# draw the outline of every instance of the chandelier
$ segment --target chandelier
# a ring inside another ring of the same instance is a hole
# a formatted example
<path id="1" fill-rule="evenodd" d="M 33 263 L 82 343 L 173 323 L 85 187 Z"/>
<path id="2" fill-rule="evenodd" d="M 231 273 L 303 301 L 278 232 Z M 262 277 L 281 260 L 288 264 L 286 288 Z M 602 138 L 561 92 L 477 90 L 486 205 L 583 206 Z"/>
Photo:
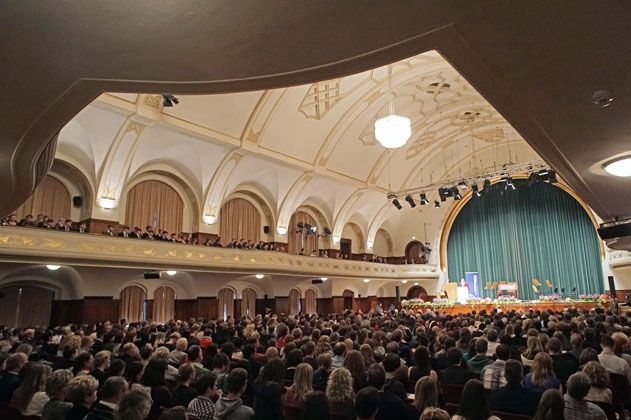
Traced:
<path id="1" fill-rule="evenodd" d="M 389 101 L 389 115 L 376 120 L 374 125 L 375 131 L 375 138 L 383 147 L 391 149 L 399 148 L 405 145 L 411 136 L 411 123 L 409 118 L 394 113 L 394 99 L 392 92 L 391 65 L 388 65 L 388 75 L 389 89 L 391 97 Z"/>

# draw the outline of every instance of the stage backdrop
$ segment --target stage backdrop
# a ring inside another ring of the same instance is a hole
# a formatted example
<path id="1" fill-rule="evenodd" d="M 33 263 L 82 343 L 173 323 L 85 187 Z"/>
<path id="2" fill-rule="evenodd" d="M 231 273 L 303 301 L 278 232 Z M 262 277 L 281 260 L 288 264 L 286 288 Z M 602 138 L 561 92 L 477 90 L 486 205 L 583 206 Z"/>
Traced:
<path id="1" fill-rule="evenodd" d="M 563 190 L 547 183 L 537 183 L 528 188 L 526 180 L 515 180 L 516 190 L 504 190 L 504 184 L 495 184 L 480 197 L 473 197 L 463 207 L 454 222 L 448 239 L 447 254 L 448 275 L 451 282 L 456 282 L 465 277 L 465 272 L 479 272 L 481 281 L 480 290 L 482 297 L 495 297 L 495 292 L 484 289 L 485 282 L 500 281 L 518 282 L 520 299 L 532 299 L 541 294 L 553 294 L 544 282 L 548 278 L 559 291 L 563 288 L 569 293 L 575 286 L 578 293 L 602 293 L 604 288 L 598 235 L 589 216 L 577 201 Z M 539 279 L 542 284 L 538 294 L 532 288 L 532 279 Z"/>

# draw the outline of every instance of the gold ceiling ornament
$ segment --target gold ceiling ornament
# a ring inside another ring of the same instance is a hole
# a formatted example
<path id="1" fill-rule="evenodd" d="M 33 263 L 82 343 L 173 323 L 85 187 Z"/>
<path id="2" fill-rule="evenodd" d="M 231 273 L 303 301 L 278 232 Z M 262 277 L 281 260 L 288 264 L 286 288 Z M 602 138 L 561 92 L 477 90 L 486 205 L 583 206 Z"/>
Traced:
<path id="1" fill-rule="evenodd" d="M 406 161 L 417 156 L 422 152 L 427 151 L 430 145 L 434 143 L 436 140 L 437 131 L 431 131 L 425 133 L 415 140 L 406 151 Z"/>
<path id="2" fill-rule="evenodd" d="M 125 134 L 131 132 L 135 132 L 136 136 L 140 136 L 146 127 L 146 125 L 142 123 L 137 121 L 131 120 L 127 125 L 125 128 Z"/>
<path id="3" fill-rule="evenodd" d="M 162 96 L 158 94 L 153 94 L 155 95 L 144 95 L 143 104 L 155 109 L 159 110 L 161 106 L 162 100 Z"/>
<path id="4" fill-rule="evenodd" d="M 340 91 L 340 85 L 341 79 L 333 79 L 333 80 L 317 82 L 311 85 L 306 94 L 299 108 L 299 111 L 304 114 L 306 118 L 312 118 L 320 120 L 343 98 Z"/>
<path id="5" fill-rule="evenodd" d="M 498 143 L 504 141 L 506 138 L 505 132 L 502 128 L 496 127 L 473 134 L 473 138 L 489 143 Z"/>

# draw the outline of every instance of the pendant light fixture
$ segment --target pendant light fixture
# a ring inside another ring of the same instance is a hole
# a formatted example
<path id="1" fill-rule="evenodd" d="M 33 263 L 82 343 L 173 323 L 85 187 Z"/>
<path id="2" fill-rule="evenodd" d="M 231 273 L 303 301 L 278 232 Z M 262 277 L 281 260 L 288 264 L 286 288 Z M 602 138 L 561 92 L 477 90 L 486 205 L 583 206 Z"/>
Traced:
<path id="1" fill-rule="evenodd" d="M 411 136 L 411 123 L 409 118 L 394 113 L 394 96 L 392 90 L 392 74 L 391 65 L 388 65 L 388 79 L 390 99 L 389 102 L 389 115 L 376 120 L 374 125 L 375 131 L 375 137 L 383 147 L 391 149 L 399 148 L 405 145 Z"/>

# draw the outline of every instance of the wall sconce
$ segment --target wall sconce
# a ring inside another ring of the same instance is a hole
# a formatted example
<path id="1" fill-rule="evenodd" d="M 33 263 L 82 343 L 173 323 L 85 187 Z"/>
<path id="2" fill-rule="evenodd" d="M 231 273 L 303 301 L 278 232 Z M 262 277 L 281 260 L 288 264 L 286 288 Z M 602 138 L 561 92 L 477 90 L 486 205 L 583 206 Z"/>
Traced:
<path id="1" fill-rule="evenodd" d="M 372 241 L 367 241 L 367 247 L 369 248 L 373 248 L 374 242 Z"/>
<path id="2" fill-rule="evenodd" d="M 334 243 L 339 243 L 341 239 L 341 236 L 337 235 L 334 235 L 333 238 Z"/>
<path id="3" fill-rule="evenodd" d="M 98 199 L 98 203 L 101 208 L 106 209 L 112 209 L 116 207 L 116 201 L 115 199 L 110 197 L 103 196 Z"/>
<path id="4" fill-rule="evenodd" d="M 281 226 L 277 227 L 277 233 L 281 235 L 285 235 L 287 232 L 287 227 L 284 227 Z"/>
<path id="5" fill-rule="evenodd" d="M 206 224 L 211 225 L 215 224 L 217 219 L 216 216 L 209 214 L 204 214 L 202 217 L 202 221 Z"/>

